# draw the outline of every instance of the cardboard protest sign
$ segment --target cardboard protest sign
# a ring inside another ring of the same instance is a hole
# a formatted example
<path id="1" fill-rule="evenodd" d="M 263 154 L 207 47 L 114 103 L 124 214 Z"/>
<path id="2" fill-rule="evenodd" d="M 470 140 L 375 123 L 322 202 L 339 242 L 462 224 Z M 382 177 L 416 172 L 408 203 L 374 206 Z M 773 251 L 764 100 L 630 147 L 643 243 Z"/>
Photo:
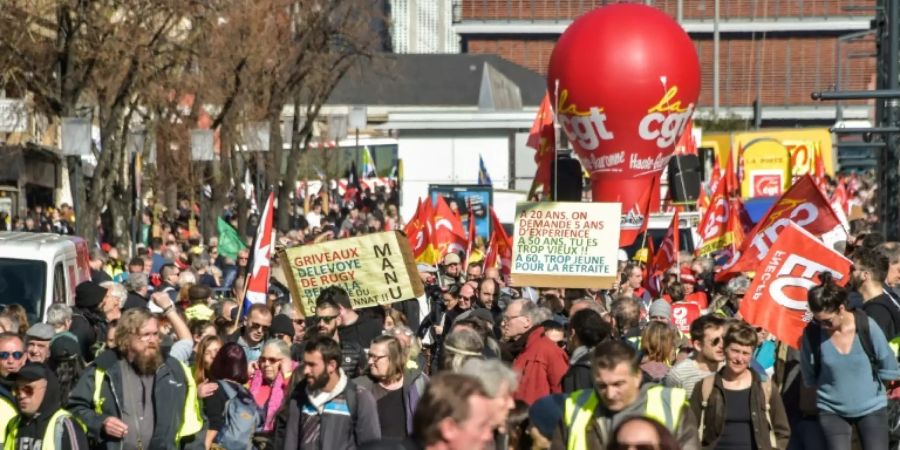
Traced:
<path id="1" fill-rule="evenodd" d="M 744 320 L 753 325 L 762 327 L 782 341 L 795 348 L 799 348 L 804 328 L 811 318 L 807 302 L 807 292 L 820 283 L 818 275 L 826 271 L 831 272 L 837 284 L 843 286 L 849 281 L 852 262 L 839 253 L 826 246 L 813 235 L 792 221 L 782 231 L 762 262 L 757 268 L 756 275 L 741 302 L 740 312 Z"/>
<path id="2" fill-rule="evenodd" d="M 512 260 L 511 285 L 518 286 L 589 288 L 611 288 L 616 280 L 621 204 L 612 203 L 540 202 L 542 203 L 517 203 Z"/>
<path id="3" fill-rule="evenodd" d="M 279 256 L 291 289 L 294 301 L 300 303 L 306 315 L 314 315 L 316 298 L 323 289 L 332 286 L 340 286 L 349 294 L 354 309 L 382 304 L 387 304 L 424 295 L 424 288 L 416 269 L 414 259 L 407 238 L 398 232 L 382 232 L 362 236 L 288 248 L 282 251 Z"/>

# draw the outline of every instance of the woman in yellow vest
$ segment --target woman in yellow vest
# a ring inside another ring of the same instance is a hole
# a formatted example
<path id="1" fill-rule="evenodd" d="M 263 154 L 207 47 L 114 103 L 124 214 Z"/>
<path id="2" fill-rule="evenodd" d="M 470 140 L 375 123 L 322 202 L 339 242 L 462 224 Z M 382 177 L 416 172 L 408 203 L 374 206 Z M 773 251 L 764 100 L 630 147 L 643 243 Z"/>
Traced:
<path id="1" fill-rule="evenodd" d="M 61 408 L 61 398 L 56 377 L 45 365 L 33 363 L 28 363 L 13 377 L 15 381 L 14 393 L 20 408 L 20 415 L 9 424 L 3 450 L 75 450 L 88 449 L 88 442 L 84 431 L 76 419 L 67 411 Z"/>

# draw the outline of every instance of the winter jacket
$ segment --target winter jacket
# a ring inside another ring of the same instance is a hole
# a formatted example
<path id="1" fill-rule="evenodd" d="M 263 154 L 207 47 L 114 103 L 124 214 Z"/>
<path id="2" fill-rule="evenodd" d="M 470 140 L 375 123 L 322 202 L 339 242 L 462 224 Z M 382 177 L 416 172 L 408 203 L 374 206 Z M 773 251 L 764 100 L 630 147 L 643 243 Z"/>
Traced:
<path id="1" fill-rule="evenodd" d="M 318 448 L 322 450 L 354 450 L 363 444 L 379 440 L 381 436 L 379 419 L 375 400 L 368 390 L 348 380 L 344 388 L 325 404 L 320 410 L 315 408 L 310 400 L 305 379 L 296 384 L 292 391 L 287 403 L 279 412 L 276 419 L 273 445 L 274 449 L 295 450 L 300 449 L 305 437 L 300 434 L 307 420 L 316 419 L 321 420 L 318 443 Z M 294 380 L 299 378 L 295 372 Z"/>
<path id="2" fill-rule="evenodd" d="M 417 370 L 408 370 L 404 373 L 403 388 L 403 393 L 404 411 L 406 422 L 406 429 L 408 434 L 412 436 L 413 428 L 413 418 L 418 402 L 424 394 L 428 381 L 428 376 Z M 362 376 L 352 381 L 358 385 L 363 387 L 369 391 L 373 392 L 375 381 L 368 376 Z"/>
<path id="3" fill-rule="evenodd" d="M 514 396 L 516 400 L 522 400 L 530 405 L 536 400 L 549 394 L 561 392 L 561 380 L 569 368 L 568 357 L 565 352 L 552 341 L 544 335 L 544 327 L 536 326 L 520 338 L 525 340 L 524 350 L 516 356 L 513 362 L 513 369 L 521 374 L 519 385 Z"/>
<path id="4" fill-rule="evenodd" d="M 572 392 L 582 389 L 588 389 L 593 387 L 593 375 L 591 369 L 591 350 L 584 347 L 580 347 L 573 352 L 571 362 L 569 369 L 564 376 L 561 383 L 562 392 Z"/>
<path id="5" fill-rule="evenodd" d="M 121 440 L 108 435 L 103 430 L 103 421 L 110 416 L 121 418 L 123 383 L 119 354 L 110 350 L 100 354 L 93 365 L 87 368 L 71 392 L 67 409 L 84 423 L 90 440 L 103 443 L 92 448 L 113 450 L 121 448 Z M 200 430 L 181 438 L 180 445 L 176 447 L 176 435 L 185 420 L 186 406 L 190 384 L 183 364 L 174 358 L 168 357 L 156 372 L 154 383 L 153 402 L 158 405 L 153 438 L 146 448 L 157 449 L 171 449 L 200 450 L 205 448 L 206 423 L 202 423 Z M 94 401 L 95 389 L 95 375 L 98 369 L 106 371 L 100 390 L 101 405 L 96 405 Z M 194 401 L 197 394 L 193 393 Z"/>
<path id="6" fill-rule="evenodd" d="M 76 306 L 73 310 L 72 321 L 69 331 L 76 336 L 81 348 L 82 356 L 86 362 L 90 362 L 94 360 L 95 356 L 95 350 L 105 341 L 107 328 L 107 321 L 99 313 L 92 309 L 88 310 Z"/>
<path id="7" fill-rule="evenodd" d="M 372 340 L 382 334 L 383 327 L 383 323 L 360 314 L 356 322 L 352 324 L 339 327 L 338 330 L 341 342 L 354 342 L 364 349 L 368 349 Z"/>
<path id="8" fill-rule="evenodd" d="M 767 409 L 762 381 L 756 371 L 750 370 L 753 378 L 751 386 L 750 398 L 751 420 L 756 448 L 760 450 L 771 450 L 787 448 L 788 441 L 790 437 L 790 428 L 780 394 L 777 388 L 773 385 L 769 399 L 769 404 Z M 701 438 L 702 449 L 707 450 L 715 449 L 718 441 L 724 431 L 727 408 L 726 408 L 724 388 L 720 372 L 710 376 L 715 380 L 707 402 L 706 413 L 702 414 L 702 392 L 703 381 L 696 383 L 690 402 L 691 408 L 698 421 L 702 415 L 704 423 L 704 434 Z M 770 442 L 770 425 L 767 420 L 766 412 L 768 408 L 771 425 L 774 429 L 777 442 L 777 446 L 773 447 Z"/>

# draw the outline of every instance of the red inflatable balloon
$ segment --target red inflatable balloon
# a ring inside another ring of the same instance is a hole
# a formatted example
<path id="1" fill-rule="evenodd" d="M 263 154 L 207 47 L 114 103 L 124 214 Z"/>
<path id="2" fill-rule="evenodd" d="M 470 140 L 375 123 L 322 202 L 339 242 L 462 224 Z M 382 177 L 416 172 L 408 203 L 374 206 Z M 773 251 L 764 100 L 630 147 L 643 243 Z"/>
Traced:
<path id="1" fill-rule="evenodd" d="M 700 88 L 700 67 L 694 44 L 678 23 L 658 9 L 638 4 L 617 4 L 596 9 L 575 20 L 561 36 L 552 53 L 547 79 L 548 87 L 559 121 L 585 168 L 591 173 L 593 201 L 623 202 L 623 212 L 630 211 L 642 194 L 667 165 L 668 160 L 694 111 Z"/>

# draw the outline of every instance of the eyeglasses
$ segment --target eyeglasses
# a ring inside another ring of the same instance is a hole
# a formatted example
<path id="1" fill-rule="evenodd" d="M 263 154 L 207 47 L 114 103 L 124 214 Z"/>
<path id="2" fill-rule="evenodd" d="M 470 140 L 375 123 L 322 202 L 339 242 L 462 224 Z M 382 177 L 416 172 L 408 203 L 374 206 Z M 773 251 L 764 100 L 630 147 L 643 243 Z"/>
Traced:
<path id="1" fill-rule="evenodd" d="M 378 355 L 370 354 L 367 356 L 367 360 L 378 363 L 377 362 L 380 360 L 389 356 L 387 355 Z"/>
<path id="2" fill-rule="evenodd" d="M 502 317 L 502 321 L 506 322 L 510 322 L 515 319 L 521 317 L 522 317 L 522 315 L 510 316 L 505 315 Z"/>
<path id="3" fill-rule="evenodd" d="M 18 351 L 10 352 L 6 351 L 2 351 L 1 353 L 0 351 L 0 360 L 1 360 L 5 361 L 11 357 L 16 360 L 20 360 L 24 355 L 24 352 Z"/>
<path id="4" fill-rule="evenodd" d="M 711 341 L 711 345 L 713 346 L 717 346 L 721 344 L 723 342 L 723 338 L 721 337 L 716 337 Z"/>
<path id="5" fill-rule="evenodd" d="M 470 302 L 473 300 L 473 296 L 459 296 L 460 300 Z"/>
<path id="6" fill-rule="evenodd" d="M 281 361 L 281 359 L 279 358 L 275 358 L 261 357 L 258 359 L 259 363 L 271 364 L 275 364 Z"/>
<path id="7" fill-rule="evenodd" d="M 338 316 L 339 315 L 336 315 L 332 316 L 317 316 L 317 320 L 326 324 L 328 324 L 335 320 Z"/>
<path id="8" fill-rule="evenodd" d="M 264 333 L 265 333 L 269 330 L 270 326 L 262 324 L 256 323 L 252 323 L 252 322 L 248 324 L 248 326 L 251 330 L 258 330 Z"/>

